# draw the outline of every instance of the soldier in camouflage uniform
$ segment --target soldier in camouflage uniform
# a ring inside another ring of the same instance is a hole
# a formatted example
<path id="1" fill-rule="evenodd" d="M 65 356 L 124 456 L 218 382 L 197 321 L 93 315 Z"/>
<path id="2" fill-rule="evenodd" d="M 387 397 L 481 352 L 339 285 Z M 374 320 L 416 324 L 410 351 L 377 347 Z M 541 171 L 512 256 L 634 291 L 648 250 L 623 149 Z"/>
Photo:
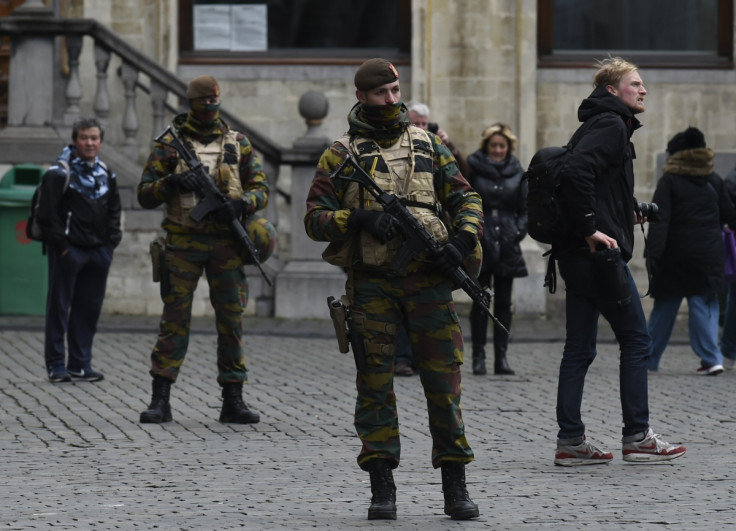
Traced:
<path id="1" fill-rule="evenodd" d="M 357 399 L 354 424 L 363 446 L 357 460 L 360 468 L 370 473 L 372 496 L 368 519 L 396 519 L 395 488 L 392 471 L 401 461 L 396 397 L 392 386 L 397 326 L 402 321 L 408 332 L 427 400 L 430 430 L 433 440 L 432 465 L 441 469 L 446 513 L 454 519 L 467 519 L 479 516 L 478 507 L 468 497 L 463 466 L 474 458 L 465 436 L 460 404 L 463 339 L 452 297 L 453 287 L 445 275 L 478 250 L 478 237 L 482 227 L 482 201 L 459 172 L 454 158 L 438 137 L 410 124 L 401 96 L 398 74 L 393 65 L 384 59 L 371 59 L 360 66 L 355 76 L 357 103 L 348 114 L 349 132 L 323 153 L 308 195 L 305 228 L 312 240 L 331 242 L 322 257 L 330 263 L 344 267 L 348 274 L 346 289 L 356 330 L 365 348 L 365 368 L 357 371 Z M 390 274 L 388 265 L 403 242 L 394 219 L 358 183 L 329 179 L 350 151 L 384 191 L 403 197 L 407 206 L 437 240 L 445 243 L 435 256 L 419 255 L 401 274 Z M 439 206 L 446 211 L 454 235 L 450 237 L 441 217 Z"/>
<path id="2" fill-rule="evenodd" d="M 171 384 L 175 382 L 187 351 L 193 296 L 200 277 L 205 273 L 210 289 L 210 299 L 216 315 L 218 382 L 222 388 L 223 403 L 219 422 L 246 424 L 259 422 L 261 415 L 247 407 L 242 398 L 242 388 L 248 377 L 242 346 L 242 313 L 249 296 L 244 266 L 247 251 L 239 247 L 226 222 L 234 216 L 244 220 L 246 228 L 264 260 L 274 251 L 275 233 L 272 224 L 253 214 L 267 205 L 269 187 L 259 159 L 245 135 L 229 128 L 219 117 L 220 98 L 219 85 L 212 76 L 200 76 L 188 85 L 189 112 L 175 117 L 173 126 L 177 136 L 200 161 L 229 201 L 197 223 L 188 214 L 201 200 L 196 192 L 200 185 L 196 174 L 190 171 L 174 149 L 167 145 L 172 138 L 163 137 L 155 146 L 146 163 L 137 192 L 139 203 L 145 208 L 155 208 L 164 202 L 166 209 L 162 226 L 166 231 L 164 275 L 168 275 L 167 290 L 162 294 L 164 305 L 157 342 L 151 354 L 153 385 L 153 395 L 150 407 L 139 416 L 142 423 L 160 423 L 172 420 L 169 398 Z"/>

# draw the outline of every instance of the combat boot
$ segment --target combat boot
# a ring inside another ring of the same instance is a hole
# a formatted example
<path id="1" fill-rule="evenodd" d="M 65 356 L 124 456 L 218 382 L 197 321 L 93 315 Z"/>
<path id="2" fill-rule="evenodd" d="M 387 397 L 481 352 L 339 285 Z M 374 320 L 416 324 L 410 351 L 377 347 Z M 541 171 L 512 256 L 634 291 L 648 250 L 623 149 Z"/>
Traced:
<path id="1" fill-rule="evenodd" d="M 397 518 L 396 505 L 396 489 L 391 468 L 388 460 L 382 459 L 373 459 L 368 462 L 367 466 L 370 477 L 372 495 L 371 504 L 368 510 L 368 520 L 387 519 L 395 520 Z"/>
<path id="2" fill-rule="evenodd" d="M 152 383 L 152 400 L 147 410 L 141 413 L 140 418 L 140 423 L 160 423 L 173 421 L 169 402 L 172 380 L 167 379 L 160 376 L 155 376 Z"/>
<path id="3" fill-rule="evenodd" d="M 506 356 L 506 347 L 496 347 L 494 350 L 494 374 L 499 375 L 514 375 L 515 373 L 508 364 Z"/>
<path id="4" fill-rule="evenodd" d="M 480 346 L 473 346 L 472 357 L 472 371 L 474 375 L 483 375 L 487 374 L 486 365 L 486 356 L 485 349 Z"/>
<path id="5" fill-rule="evenodd" d="M 223 423 L 248 424 L 254 424 L 260 422 L 260 414 L 256 411 L 250 410 L 244 402 L 242 396 L 243 383 L 224 383 L 222 390 L 222 394 L 223 402 L 219 421 Z"/>
<path id="6" fill-rule="evenodd" d="M 441 462 L 442 485 L 444 497 L 444 512 L 454 520 L 465 520 L 478 517 L 479 513 L 478 506 L 470 500 L 465 481 L 465 467 L 463 463 L 453 462 Z"/>

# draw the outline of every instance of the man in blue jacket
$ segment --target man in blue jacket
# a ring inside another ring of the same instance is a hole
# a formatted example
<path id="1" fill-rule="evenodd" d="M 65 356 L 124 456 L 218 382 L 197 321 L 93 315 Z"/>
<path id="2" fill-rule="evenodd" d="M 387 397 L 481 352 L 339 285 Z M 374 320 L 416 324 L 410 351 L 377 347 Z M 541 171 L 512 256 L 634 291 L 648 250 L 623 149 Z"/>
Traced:
<path id="1" fill-rule="evenodd" d="M 631 462 L 651 462 L 673 459 L 685 454 L 685 446 L 666 443 L 649 428 L 647 365 L 649 338 L 645 318 L 636 285 L 626 264 L 632 257 L 635 222 L 647 220 L 639 215 L 634 190 L 633 160 L 635 153 L 629 138 L 640 125 L 636 115 L 645 111 L 644 98 L 647 93 L 636 66 L 619 57 L 602 60 L 594 77 L 595 89 L 578 108 L 578 119 L 586 124 L 573 137 L 575 148 L 563 177 L 560 194 L 572 228 L 554 250 L 566 288 L 566 339 L 559 374 L 557 406 L 558 437 L 554 464 L 568 466 L 609 463 L 614 455 L 597 448 L 586 437 L 581 408 L 585 376 L 596 355 L 597 322 L 600 314 L 609 322 L 620 345 L 620 389 L 623 419 L 622 446 L 623 460 Z"/>
<path id="2" fill-rule="evenodd" d="M 43 192 L 40 197 L 38 220 L 43 230 L 49 268 L 49 285 L 47 299 L 45 331 L 45 364 L 49 381 L 56 383 L 73 380 L 84 381 L 100 381 L 104 375 L 91 367 L 92 345 L 106 290 L 106 283 L 114 249 L 121 242 L 121 205 L 115 176 L 98 157 L 104 135 L 103 127 L 96 118 L 78 120 L 72 127 L 72 144 L 66 147 L 44 177 Z M 68 360 L 65 355 L 65 334 L 68 342 Z"/>

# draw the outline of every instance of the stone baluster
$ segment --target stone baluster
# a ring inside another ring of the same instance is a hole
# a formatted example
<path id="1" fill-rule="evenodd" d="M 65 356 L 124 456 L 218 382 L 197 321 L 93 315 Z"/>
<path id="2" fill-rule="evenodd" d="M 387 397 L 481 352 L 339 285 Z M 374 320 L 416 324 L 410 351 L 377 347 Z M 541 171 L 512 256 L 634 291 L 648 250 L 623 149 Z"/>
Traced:
<path id="1" fill-rule="evenodd" d="M 165 102 L 168 92 L 166 88 L 155 80 L 151 80 L 150 92 L 151 102 L 153 110 L 153 132 L 154 136 L 158 136 L 164 129 L 164 116 Z"/>
<path id="2" fill-rule="evenodd" d="M 124 145 L 129 148 L 133 148 L 137 146 L 136 137 L 139 125 L 135 106 L 136 96 L 136 86 L 139 73 L 132 65 L 124 62 L 122 66 L 122 76 L 125 89 L 125 96 L 126 102 L 122 126 L 125 136 Z"/>
<path id="3" fill-rule="evenodd" d="M 107 81 L 108 76 L 107 71 L 109 65 L 111 54 L 110 50 L 95 41 L 94 52 L 94 60 L 97 73 L 97 87 L 94 105 L 94 110 L 96 115 L 100 120 L 102 124 L 106 127 L 110 109 L 110 102 Z"/>
<path id="4" fill-rule="evenodd" d="M 79 58 L 82 48 L 82 35 L 66 35 L 66 45 L 69 69 L 70 72 L 65 94 L 67 102 L 67 108 L 64 114 L 64 125 L 72 125 L 79 118 L 81 113 L 79 105 L 82 95 L 82 89 L 79 74 Z"/>
<path id="5" fill-rule="evenodd" d="M 293 143 L 291 187 L 290 223 L 292 228 L 290 236 L 289 251 L 290 260 L 278 275 L 276 285 L 274 316 L 287 318 L 307 316 L 320 316 L 325 318 L 329 316 L 326 303 L 315 306 L 315 301 L 326 300 L 326 295 L 333 294 L 337 297 L 344 293 L 345 273 L 339 268 L 324 262 L 320 256 L 327 244 L 312 241 L 303 230 L 303 218 L 307 195 L 314 175 L 316 165 L 323 151 L 332 144 L 330 138 L 326 137 L 322 127 L 322 122 L 327 115 L 329 107 L 327 99 L 322 92 L 310 91 L 302 95 L 299 102 L 299 111 L 307 126 L 305 134 Z"/>

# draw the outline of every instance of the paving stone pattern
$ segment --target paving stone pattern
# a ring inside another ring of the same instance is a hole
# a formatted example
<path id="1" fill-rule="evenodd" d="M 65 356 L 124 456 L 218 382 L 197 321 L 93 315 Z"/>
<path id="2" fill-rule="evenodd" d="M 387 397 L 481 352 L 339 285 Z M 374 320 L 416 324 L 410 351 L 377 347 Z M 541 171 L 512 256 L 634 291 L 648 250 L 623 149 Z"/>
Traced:
<path id="1" fill-rule="evenodd" d="M 679 530 L 728 528 L 736 521 L 733 503 L 736 487 L 734 391 L 735 370 L 716 377 L 696 377 L 697 359 L 685 341 L 676 341 L 664 355 L 661 372 L 650 376 L 651 426 L 667 440 L 687 444 L 688 454 L 673 462 L 651 465 L 626 464 L 621 459 L 617 345 L 604 340 L 588 375 L 583 409 L 589 437 L 617 456 L 609 465 L 576 468 L 554 467 L 556 378 L 561 350 L 561 325 L 550 323 L 540 332 L 534 323 L 515 323 L 516 339 L 508 351 L 516 377 L 472 376 L 469 364 L 463 367 L 463 408 L 468 437 L 477 459 L 467 467 L 468 487 L 482 514 L 476 521 L 452 522 L 443 513 L 440 473 L 432 468 L 425 401 L 418 377 L 396 379 L 403 450 L 401 466 L 396 470 L 398 521 L 366 521 L 370 492 L 368 478 L 355 464 L 359 445 L 351 423 L 355 399 L 353 359 L 339 353 L 327 321 L 246 320 L 249 381 L 245 400 L 262 414 L 261 423 L 247 427 L 217 423 L 221 401 L 215 377 L 214 337 L 207 323 L 194 331 L 181 377 L 172 389 L 173 423 L 143 426 L 137 419 L 149 400 L 148 356 L 155 337 L 156 320 L 133 323 L 107 317 L 96 338 L 93 364 L 107 376 L 103 382 L 52 384 L 45 380 L 42 365 L 43 332 L 37 321 L 22 319 L 0 319 L 0 529 L 175 529 L 179 530 L 266 529 L 524 529 Z"/>

